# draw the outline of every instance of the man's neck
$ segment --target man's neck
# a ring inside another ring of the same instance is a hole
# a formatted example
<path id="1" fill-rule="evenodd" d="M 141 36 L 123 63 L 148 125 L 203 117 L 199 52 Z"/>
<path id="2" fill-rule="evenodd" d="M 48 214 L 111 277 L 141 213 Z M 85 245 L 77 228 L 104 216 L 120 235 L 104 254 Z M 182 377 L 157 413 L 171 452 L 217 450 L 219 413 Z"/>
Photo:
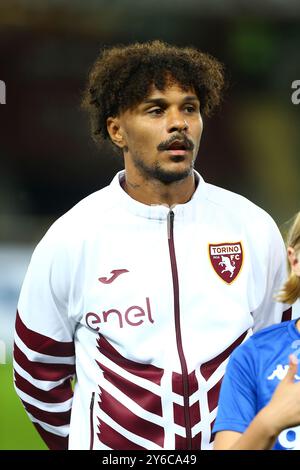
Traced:
<path id="1" fill-rule="evenodd" d="M 141 181 L 140 178 L 132 178 L 125 172 L 125 178 L 122 184 L 122 186 L 129 196 L 138 201 L 144 204 L 151 205 L 165 205 L 169 207 L 172 207 L 178 204 L 184 204 L 190 200 L 196 188 L 196 184 L 194 172 L 183 180 L 166 185 L 157 180 L 145 180 Z"/>

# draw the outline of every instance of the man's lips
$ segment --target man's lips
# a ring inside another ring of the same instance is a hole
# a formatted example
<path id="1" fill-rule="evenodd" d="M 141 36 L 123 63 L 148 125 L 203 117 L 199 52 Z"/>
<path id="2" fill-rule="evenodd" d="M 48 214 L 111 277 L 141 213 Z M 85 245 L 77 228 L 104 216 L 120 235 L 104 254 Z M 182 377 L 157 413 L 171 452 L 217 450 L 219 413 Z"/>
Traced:
<path id="1" fill-rule="evenodd" d="M 165 147 L 165 151 L 170 155 L 173 157 L 183 157 L 191 150 L 190 147 L 191 147 L 189 144 L 182 140 L 176 140 L 172 142 L 172 143 Z"/>
<path id="2" fill-rule="evenodd" d="M 193 150 L 194 149 L 194 145 L 192 141 L 187 138 L 177 138 L 168 140 L 170 141 L 168 142 L 163 142 L 158 146 L 158 150 L 161 151 L 167 151 L 169 154 L 174 155 L 179 155 L 184 156 L 188 152 Z"/>
<path id="3" fill-rule="evenodd" d="M 166 150 L 170 155 L 175 156 L 185 156 L 190 149 L 189 150 L 189 145 L 184 141 L 178 140 L 174 140 L 166 149 Z"/>
<path id="4" fill-rule="evenodd" d="M 168 149 L 166 150 L 170 155 L 175 156 L 185 156 L 189 151 L 190 150 L 184 149 Z"/>

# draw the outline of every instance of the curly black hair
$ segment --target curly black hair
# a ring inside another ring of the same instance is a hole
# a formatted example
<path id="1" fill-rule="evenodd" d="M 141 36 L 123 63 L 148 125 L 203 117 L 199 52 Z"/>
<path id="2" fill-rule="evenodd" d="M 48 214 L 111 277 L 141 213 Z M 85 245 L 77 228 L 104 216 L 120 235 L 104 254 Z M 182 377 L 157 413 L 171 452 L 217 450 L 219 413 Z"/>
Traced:
<path id="1" fill-rule="evenodd" d="M 213 57 L 194 48 L 187 47 L 183 48 L 174 46 L 161 41 L 157 40 L 151 42 L 135 43 L 130 45 L 104 48 L 92 67 L 88 77 L 88 82 L 83 97 L 82 106 L 89 114 L 92 130 L 92 136 L 97 142 L 109 138 L 106 123 L 108 117 L 115 117 L 121 112 L 132 108 L 144 100 L 153 85 L 159 90 L 163 90 L 172 83 L 177 83 L 185 90 L 193 88 L 200 101 L 200 110 L 203 116 L 209 116 L 214 108 L 220 103 L 224 82 L 224 76 L 223 65 Z"/>

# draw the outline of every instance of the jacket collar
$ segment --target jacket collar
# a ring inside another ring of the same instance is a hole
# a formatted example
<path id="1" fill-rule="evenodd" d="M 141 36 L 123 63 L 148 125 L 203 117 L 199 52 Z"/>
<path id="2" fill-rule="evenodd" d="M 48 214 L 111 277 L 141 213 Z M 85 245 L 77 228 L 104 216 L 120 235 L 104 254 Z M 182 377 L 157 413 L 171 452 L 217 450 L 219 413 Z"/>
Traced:
<path id="1" fill-rule="evenodd" d="M 118 204 L 127 211 L 135 215 L 149 219 L 165 220 L 170 212 L 170 207 L 163 205 L 150 205 L 144 204 L 134 199 L 126 193 L 121 184 L 125 177 L 125 169 L 117 173 L 110 184 L 110 187 L 113 192 Z M 195 210 L 199 211 L 199 205 L 205 198 L 206 188 L 206 184 L 204 180 L 198 172 L 194 170 L 196 180 L 198 183 L 195 191 L 191 199 L 186 203 L 182 204 L 178 204 L 172 207 L 174 213 L 176 218 L 187 219 L 193 220 L 195 215 Z"/>

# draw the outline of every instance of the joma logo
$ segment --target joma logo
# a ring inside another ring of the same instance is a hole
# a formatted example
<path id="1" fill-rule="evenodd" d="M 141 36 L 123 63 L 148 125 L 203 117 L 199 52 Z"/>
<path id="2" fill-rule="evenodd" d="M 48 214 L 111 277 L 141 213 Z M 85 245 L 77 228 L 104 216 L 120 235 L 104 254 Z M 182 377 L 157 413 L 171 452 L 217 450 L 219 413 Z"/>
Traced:
<path id="1" fill-rule="evenodd" d="M 128 307 L 123 314 L 120 310 L 114 308 L 104 311 L 100 314 L 92 312 L 86 313 L 85 319 L 87 326 L 91 328 L 96 331 L 100 329 L 97 325 L 102 323 L 106 323 L 109 321 L 116 322 L 120 328 L 124 328 L 124 323 L 130 326 L 138 326 L 148 320 L 150 323 L 154 323 L 151 313 L 150 299 L 146 296 L 146 309 L 136 305 Z"/>

